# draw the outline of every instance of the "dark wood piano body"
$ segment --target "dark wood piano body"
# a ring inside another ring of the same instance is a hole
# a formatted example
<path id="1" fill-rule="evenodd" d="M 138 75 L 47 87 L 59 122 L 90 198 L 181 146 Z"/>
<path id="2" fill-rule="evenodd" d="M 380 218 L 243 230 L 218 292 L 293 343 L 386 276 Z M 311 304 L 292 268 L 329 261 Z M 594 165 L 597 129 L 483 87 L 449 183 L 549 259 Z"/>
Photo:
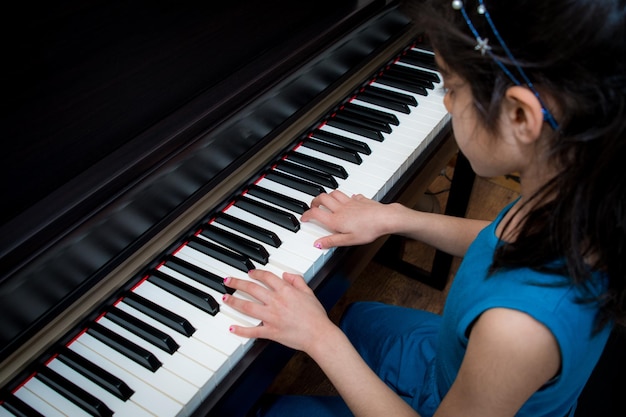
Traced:
<path id="1" fill-rule="evenodd" d="M 69 340 L 84 321 L 89 319 L 140 278 L 141 272 L 159 260 L 159 254 L 178 243 L 182 235 L 212 212 L 224 206 L 249 180 L 318 121 L 414 39 L 417 34 L 396 4 L 385 1 L 321 1 L 304 3 L 278 0 L 261 2 L 140 2 L 113 4 L 109 2 L 68 2 L 15 10 L 13 17 L 20 25 L 6 51 L 12 63 L 4 68 L 8 94 L 2 116 L 3 135 L 9 148 L 1 156 L 4 216 L 0 228 L 0 386 L 10 389 L 31 372 L 33 364 L 46 359 L 57 343 Z M 261 393 L 290 354 L 287 349 L 264 341 L 258 342 L 198 410 L 196 414 L 238 415 Z M 366 248 L 339 249 L 310 284 L 329 308 L 381 243 Z M 384 199 L 411 198 L 416 176 L 442 146 L 448 157 L 455 149 L 442 139 L 433 143 Z M 237 396 L 242 390 L 248 394 L 245 400 Z M 438 136 L 447 138 L 448 128 Z"/>

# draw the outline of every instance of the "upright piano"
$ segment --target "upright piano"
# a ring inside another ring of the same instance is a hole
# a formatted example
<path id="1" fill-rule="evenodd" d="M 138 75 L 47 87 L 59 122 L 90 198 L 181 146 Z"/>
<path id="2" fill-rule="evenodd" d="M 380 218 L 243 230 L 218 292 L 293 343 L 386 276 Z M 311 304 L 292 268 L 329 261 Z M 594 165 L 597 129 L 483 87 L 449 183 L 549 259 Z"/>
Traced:
<path id="1" fill-rule="evenodd" d="M 0 415 L 91 415 L 110 416 L 245 415 L 292 353 L 276 343 L 238 338 L 227 331 L 229 324 L 259 325 L 258 321 L 221 305 L 224 276 L 244 276 L 251 267 L 301 273 L 328 309 L 342 295 L 354 273 L 373 256 L 372 247 L 317 250 L 311 243 L 326 232 L 320 225 L 300 223 L 299 217 L 315 194 L 336 189 L 388 202 L 415 193 L 416 178 L 442 150 L 451 151 L 450 129 L 431 50 L 401 6 L 395 1 L 355 0 L 296 2 L 283 0 L 218 2 L 178 1 L 113 2 L 98 0 L 15 6 L 7 17 L 15 29 L 4 38 L 2 136 L 2 217 L 0 227 Z"/>

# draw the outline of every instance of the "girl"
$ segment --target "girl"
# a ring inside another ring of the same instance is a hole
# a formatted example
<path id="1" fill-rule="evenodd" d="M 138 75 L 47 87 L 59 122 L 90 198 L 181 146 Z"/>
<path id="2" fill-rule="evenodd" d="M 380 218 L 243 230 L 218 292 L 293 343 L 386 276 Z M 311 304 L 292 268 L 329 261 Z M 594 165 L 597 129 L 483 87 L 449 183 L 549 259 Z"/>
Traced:
<path id="1" fill-rule="evenodd" d="M 226 304 L 264 321 L 262 326 L 251 328 L 231 327 L 240 336 L 271 339 L 311 355 L 335 386 L 341 397 L 281 397 L 268 407 L 266 415 L 449 416 L 573 416 L 577 399 L 602 351 L 615 319 L 622 313 L 625 288 L 626 177 L 619 164 L 626 162 L 626 65 L 626 0 L 528 0 L 506 1 L 445 0 L 432 8 L 420 7 L 419 27 L 427 29 L 446 88 L 444 102 L 451 115 L 456 141 L 478 175 L 489 177 L 517 173 L 521 180 L 521 197 L 503 211 L 492 223 L 414 211 L 396 204 L 385 205 L 360 197 L 334 192 L 317 196 L 301 220 L 321 222 L 333 233 L 313 243 L 321 248 L 368 243 L 383 235 L 394 233 L 417 239 L 464 259 L 451 287 L 443 315 L 374 303 L 356 303 L 347 310 L 340 327 L 334 325 L 301 277 L 287 273 L 282 278 L 258 269 L 249 274 L 263 285 L 227 277 L 226 284 L 255 296 L 259 303 L 226 297 Z"/>

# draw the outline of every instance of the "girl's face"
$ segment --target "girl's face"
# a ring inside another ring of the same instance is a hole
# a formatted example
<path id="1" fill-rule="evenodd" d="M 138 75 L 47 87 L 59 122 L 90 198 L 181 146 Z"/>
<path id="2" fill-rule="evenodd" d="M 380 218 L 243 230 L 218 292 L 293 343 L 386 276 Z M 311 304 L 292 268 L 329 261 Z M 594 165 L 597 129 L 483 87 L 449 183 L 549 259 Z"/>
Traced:
<path id="1" fill-rule="evenodd" d="M 454 73 L 448 70 L 443 61 L 437 57 L 439 68 L 443 78 L 445 91 L 444 104 L 451 117 L 454 135 L 460 150 L 468 159 L 477 175 L 485 177 L 492 177 L 509 174 L 519 170 L 519 150 L 505 128 L 497 130 L 501 132 L 496 136 L 485 129 L 479 121 L 478 115 L 473 102 L 473 97 L 470 86 L 467 82 Z"/>

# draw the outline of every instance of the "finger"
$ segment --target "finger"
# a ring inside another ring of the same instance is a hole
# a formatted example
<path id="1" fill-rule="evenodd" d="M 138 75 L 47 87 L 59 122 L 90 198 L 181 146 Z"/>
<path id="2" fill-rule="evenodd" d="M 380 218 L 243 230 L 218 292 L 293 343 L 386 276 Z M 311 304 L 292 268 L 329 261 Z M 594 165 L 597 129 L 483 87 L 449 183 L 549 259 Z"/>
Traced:
<path id="1" fill-rule="evenodd" d="M 253 269 L 248 272 L 248 276 L 253 279 L 258 281 L 261 283 L 265 284 L 268 288 L 273 289 L 282 284 L 283 284 L 283 280 L 276 275 L 266 270 L 260 269 Z"/>
<path id="2" fill-rule="evenodd" d="M 354 243 L 353 233 L 337 233 L 339 234 L 334 234 L 320 238 L 314 241 L 314 246 L 319 249 L 327 249 L 335 247 L 348 246 L 352 246 Z"/>
<path id="3" fill-rule="evenodd" d="M 249 295 L 256 299 L 262 303 L 266 304 L 270 298 L 269 291 L 267 288 L 253 281 L 243 279 L 239 279 L 234 277 L 225 277 L 224 280 L 224 284 L 229 287 Z"/>
<path id="4" fill-rule="evenodd" d="M 310 288 L 304 279 L 301 275 L 285 272 L 283 275 L 283 280 L 288 283 L 292 285 L 293 285 L 295 289 L 307 291 L 311 289 Z"/>

